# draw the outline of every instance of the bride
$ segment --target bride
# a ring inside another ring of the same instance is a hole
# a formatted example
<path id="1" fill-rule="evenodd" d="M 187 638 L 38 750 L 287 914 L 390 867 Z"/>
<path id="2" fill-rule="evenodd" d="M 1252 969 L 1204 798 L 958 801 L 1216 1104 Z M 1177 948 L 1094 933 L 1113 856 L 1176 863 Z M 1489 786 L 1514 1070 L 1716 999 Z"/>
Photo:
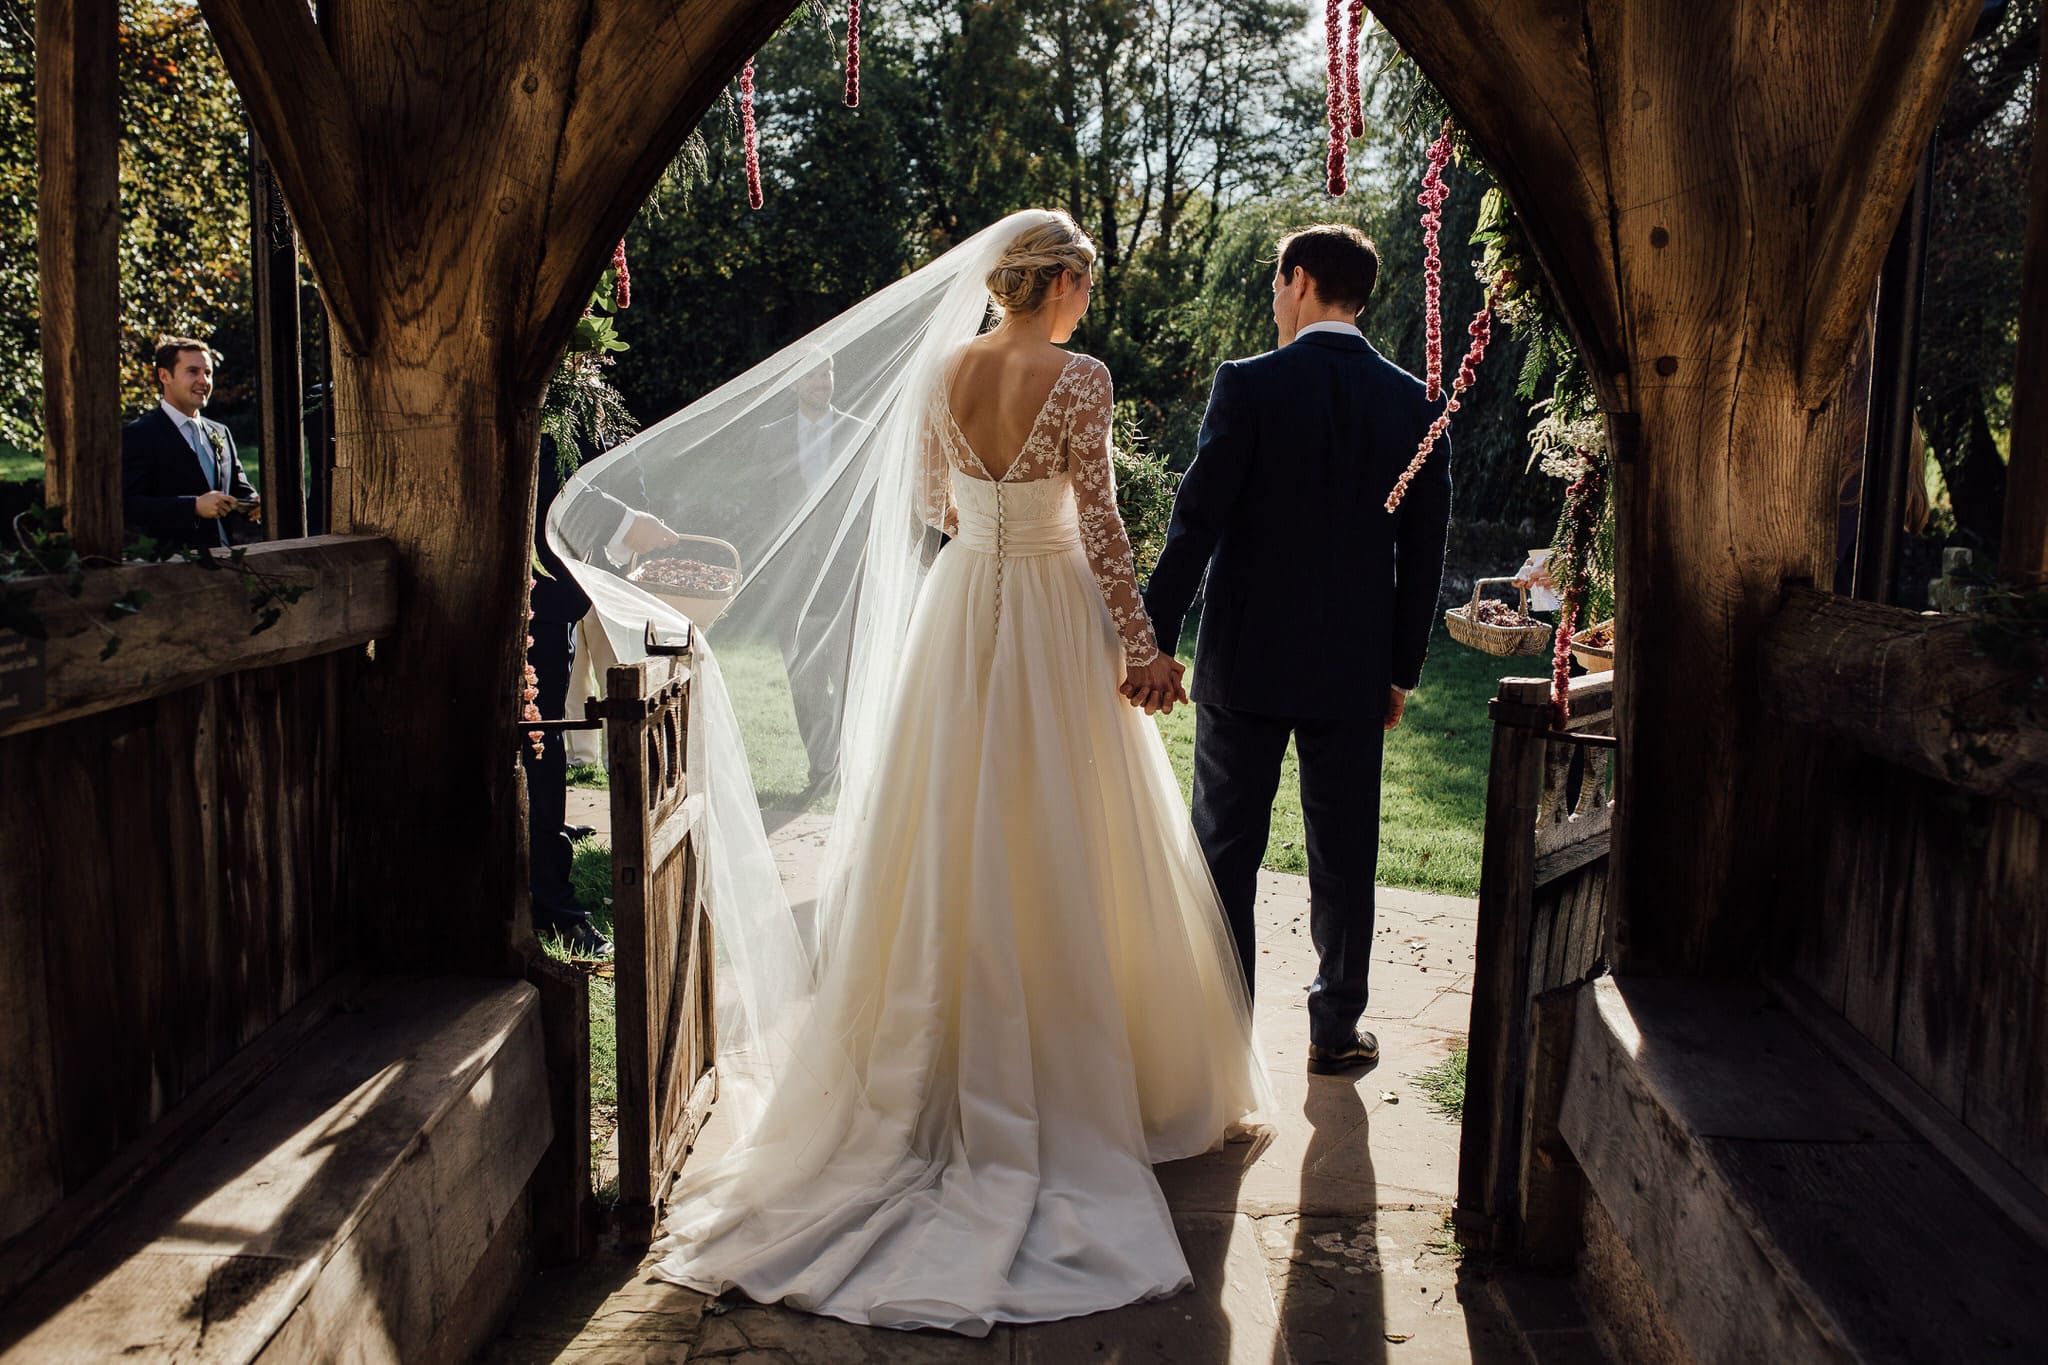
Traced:
<path id="1" fill-rule="evenodd" d="M 792 349 L 814 389 L 820 350 L 864 414 L 811 398 L 812 422 L 845 421 L 854 438 L 800 494 L 798 515 L 753 533 L 758 569 L 706 644 L 738 639 L 774 620 L 816 620 L 826 599 L 849 628 L 811 632 L 843 677 L 840 789 L 803 1001 L 748 1001 L 768 1085 L 729 1152 L 685 1167 L 672 1199 L 658 1275 L 712 1294 L 726 1289 L 855 1322 L 983 1335 L 994 1325 L 1064 1318 L 1176 1292 L 1191 1279 L 1152 1165 L 1212 1150 L 1269 1103 L 1237 957 L 1151 712 L 1182 699 L 1179 664 L 1155 640 L 1140 601 L 1111 471 L 1112 379 L 1101 361 L 1062 350 L 1089 303 L 1094 246 L 1065 213 L 1017 213 Z M 588 494 L 625 498 L 625 468 L 652 503 L 687 449 L 734 446 L 700 435 L 659 452 L 622 450 Z M 738 820 L 712 832 L 714 931 L 723 955 L 761 952 L 760 920 L 745 919 L 716 873 Z M 727 434 L 739 408 L 763 431 L 775 383 L 696 404 Z M 694 490 L 698 523 L 715 503 L 741 536 L 748 499 L 729 486 L 713 498 Z M 616 577 L 599 610 L 638 625 Z M 777 562 L 802 564 L 798 584 L 771 582 Z M 1001 321 L 978 336 L 992 296 Z M 757 466 L 780 457 L 755 445 Z"/>

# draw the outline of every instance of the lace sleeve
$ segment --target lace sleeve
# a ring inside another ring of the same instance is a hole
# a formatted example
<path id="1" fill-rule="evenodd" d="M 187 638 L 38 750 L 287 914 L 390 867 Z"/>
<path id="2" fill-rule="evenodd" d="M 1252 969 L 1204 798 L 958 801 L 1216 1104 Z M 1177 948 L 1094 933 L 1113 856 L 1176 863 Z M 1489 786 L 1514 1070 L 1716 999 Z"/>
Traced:
<path id="1" fill-rule="evenodd" d="M 1143 666 L 1155 659 L 1160 652 L 1136 584 L 1132 548 L 1118 510 L 1111 454 L 1113 391 L 1110 373 L 1099 361 L 1089 361 L 1087 372 L 1077 380 L 1069 422 L 1069 449 L 1083 547 L 1122 641 L 1126 663 Z"/>
<path id="2" fill-rule="evenodd" d="M 943 425 L 946 419 L 942 387 L 928 403 L 920 426 L 919 514 L 925 524 L 951 537 L 958 534 L 957 508 L 953 494 L 950 467 L 944 444 Z"/>

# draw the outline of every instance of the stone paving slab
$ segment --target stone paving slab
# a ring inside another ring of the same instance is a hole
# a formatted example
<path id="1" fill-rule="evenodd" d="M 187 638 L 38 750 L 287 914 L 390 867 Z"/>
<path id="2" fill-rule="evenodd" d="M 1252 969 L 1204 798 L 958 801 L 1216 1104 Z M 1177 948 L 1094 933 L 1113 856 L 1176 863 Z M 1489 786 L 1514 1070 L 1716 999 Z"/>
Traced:
<path id="1" fill-rule="evenodd" d="M 1428 1365 L 1525 1359 L 1495 1300 L 1451 1255 L 1442 1230 L 1455 1191 L 1457 1123 L 1434 1111 L 1412 1079 L 1461 1040 L 1468 1024 L 1476 906 L 1469 900 L 1382 888 L 1378 894 L 1369 1028 L 1379 1036 L 1383 1059 L 1372 1072 L 1337 1079 L 1307 1074 L 1305 990 L 1314 972 L 1305 878 L 1261 872 L 1257 1024 L 1278 1101 L 1269 1138 L 1158 1168 L 1197 1284 L 1173 1299 L 1060 1323 L 998 1329 L 985 1339 L 864 1328 L 779 1308 L 721 1302 L 646 1279 L 632 1257 L 611 1252 L 561 1277 L 542 1277 L 491 1359 L 500 1363 L 715 1360 L 808 1365 L 879 1362 L 1179 1365 Z M 827 821 L 802 815 L 779 825 L 773 845 L 794 901 L 810 898 Z M 571 819 L 608 829 L 604 792 L 572 792 Z M 730 1140 L 715 1110 L 697 1151 L 709 1155 Z"/>

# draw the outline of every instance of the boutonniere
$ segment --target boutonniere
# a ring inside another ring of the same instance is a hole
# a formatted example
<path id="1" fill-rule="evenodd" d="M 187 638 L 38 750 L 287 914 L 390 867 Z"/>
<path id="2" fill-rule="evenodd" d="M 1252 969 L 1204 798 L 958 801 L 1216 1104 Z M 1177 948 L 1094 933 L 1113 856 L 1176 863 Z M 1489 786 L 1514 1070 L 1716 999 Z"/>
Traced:
<path id="1" fill-rule="evenodd" d="M 227 456 L 227 444 L 225 430 L 219 427 L 201 422 L 202 429 L 206 436 L 208 441 L 216 456 L 224 460 Z"/>

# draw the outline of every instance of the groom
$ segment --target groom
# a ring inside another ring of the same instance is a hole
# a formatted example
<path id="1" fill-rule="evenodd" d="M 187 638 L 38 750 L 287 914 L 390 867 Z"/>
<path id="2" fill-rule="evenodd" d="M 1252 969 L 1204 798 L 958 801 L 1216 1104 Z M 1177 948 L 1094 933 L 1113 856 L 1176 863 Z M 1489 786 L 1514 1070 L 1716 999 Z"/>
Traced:
<path id="1" fill-rule="evenodd" d="M 1310 993 L 1309 1071 L 1328 1074 L 1376 1062 L 1378 1040 L 1356 1027 L 1365 1008 L 1373 929 L 1383 735 L 1397 725 L 1422 668 L 1441 581 L 1450 506 L 1449 442 L 1441 438 L 1392 515 L 1383 504 L 1438 412 L 1420 382 L 1378 354 L 1354 324 L 1375 285 L 1379 261 L 1370 240 L 1350 226 L 1318 224 L 1282 238 L 1272 292 L 1280 349 L 1219 367 L 1199 437 L 1197 454 L 1180 487 L 1165 545 L 1144 597 L 1162 647 L 1173 648 L 1205 570 L 1208 576 L 1191 692 L 1197 708 L 1193 823 L 1229 920 L 1250 989 L 1256 954 L 1255 887 L 1287 745 L 1296 742 L 1309 866 L 1312 935 L 1320 968 Z"/>

